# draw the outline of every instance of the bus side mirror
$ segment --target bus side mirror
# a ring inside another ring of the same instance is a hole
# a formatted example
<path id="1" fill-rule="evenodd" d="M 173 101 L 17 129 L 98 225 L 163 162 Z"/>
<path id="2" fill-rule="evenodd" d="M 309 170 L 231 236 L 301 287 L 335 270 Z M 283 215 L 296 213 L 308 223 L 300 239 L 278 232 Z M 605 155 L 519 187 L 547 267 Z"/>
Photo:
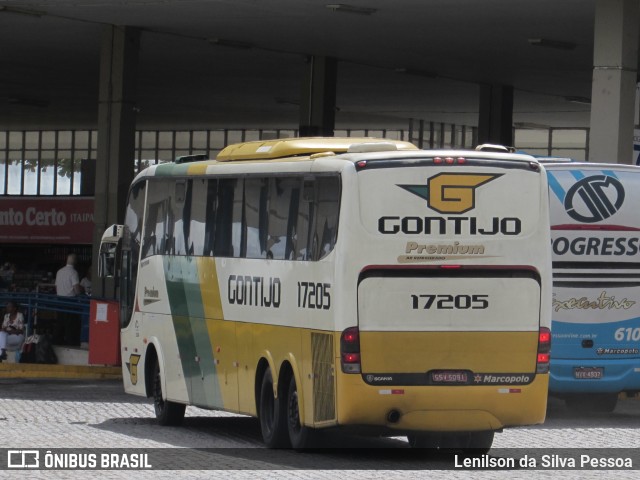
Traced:
<path id="1" fill-rule="evenodd" d="M 102 237 L 99 256 L 98 267 L 98 273 L 100 278 L 111 278 L 117 276 L 116 268 L 117 264 L 116 260 L 119 245 L 123 236 L 123 225 L 112 225 L 111 227 L 107 228 Z"/>
<path id="2" fill-rule="evenodd" d="M 107 243 L 103 242 L 101 245 L 99 259 L 98 269 L 99 277 L 104 278 L 111 278 L 116 276 L 116 257 L 117 243 Z"/>

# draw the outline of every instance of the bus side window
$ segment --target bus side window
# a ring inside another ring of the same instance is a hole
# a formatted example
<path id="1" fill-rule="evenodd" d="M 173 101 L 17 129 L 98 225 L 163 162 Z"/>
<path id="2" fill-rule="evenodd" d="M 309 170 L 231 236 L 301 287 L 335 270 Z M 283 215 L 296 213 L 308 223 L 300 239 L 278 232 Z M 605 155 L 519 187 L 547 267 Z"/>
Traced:
<path id="1" fill-rule="evenodd" d="M 172 244 L 171 246 L 172 250 L 171 254 L 178 255 L 188 255 L 188 240 L 190 224 L 191 206 L 191 188 L 192 180 L 177 180 L 175 184 L 175 194 L 172 198 L 170 206 L 170 214 L 172 218 L 173 231 L 171 232 Z"/>
<path id="2" fill-rule="evenodd" d="M 294 245 L 294 259 L 303 261 L 310 260 L 310 242 L 312 238 L 312 233 L 313 221 L 315 210 L 315 179 L 311 178 L 305 178 L 302 183 L 296 227 L 292 238 Z"/>
<path id="3" fill-rule="evenodd" d="M 131 191 L 125 216 L 125 223 L 124 234 L 129 237 L 123 241 L 123 245 L 127 245 L 128 251 L 122 251 L 122 262 L 120 270 L 121 319 L 120 320 L 122 328 L 127 326 L 130 321 L 134 303 L 138 270 L 138 262 L 140 250 L 140 246 L 143 234 L 143 218 L 146 182 L 141 182 L 133 187 Z M 127 278 L 122 278 L 125 274 Z"/>
<path id="4" fill-rule="evenodd" d="M 293 246 L 295 230 L 297 222 L 301 178 L 292 177 L 294 178 L 272 178 L 271 182 L 269 204 L 269 218 L 267 247 L 269 253 L 267 257 L 275 259 L 293 259 Z"/>
<path id="5" fill-rule="evenodd" d="M 296 249 L 298 221 L 299 217 L 298 213 L 300 208 L 300 200 L 302 188 L 301 187 L 301 179 L 296 179 L 291 188 L 289 209 L 287 226 L 286 237 L 285 259 L 294 260 L 294 254 Z"/>
<path id="6" fill-rule="evenodd" d="M 145 258 L 159 253 L 158 245 L 159 239 L 156 238 L 156 228 L 158 217 L 163 218 L 164 214 L 161 203 L 154 204 L 149 204 L 146 219 L 142 257 Z"/>
<path id="7" fill-rule="evenodd" d="M 166 194 L 169 187 L 169 182 L 165 180 L 149 182 L 147 198 L 148 205 L 144 231 L 143 254 L 143 258 L 158 254 L 166 254 L 169 234 L 168 222 L 168 214 L 167 210 L 169 201 Z"/>
<path id="8" fill-rule="evenodd" d="M 232 209 L 232 218 L 231 241 L 232 247 L 231 256 L 235 258 L 243 258 L 246 253 L 246 228 L 245 205 L 245 179 L 237 179 L 234 191 Z"/>
<path id="9" fill-rule="evenodd" d="M 233 256 L 232 232 L 233 228 L 234 195 L 236 191 L 236 183 L 243 183 L 235 179 L 220 179 L 218 183 L 217 198 L 217 207 L 215 217 L 215 235 L 213 240 L 214 246 L 214 256 L 229 257 Z"/>
<path id="10" fill-rule="evenodd" d="M 187 252 L 188 255 L 196 255 L 213 256 L 213 237 L 215 230 L 216 195 L 217 187 L 217 180 L 213 179 L 194 179 L 192 182 L 189 218 L 189 228 L 187 234 L 187 243 L 188 247 Z"/>
<path id="11" fill-rule="evenodd" d="M 317 182 L 316 202 L 317 210 L 312 245 L 312 260 L 319 260 L 329 254 L 334 247 L 337 236 L 339 209 L 339 200 L 340 194 L 339 177 L 335 176 L 329 177 L 318 177 Z"/>
<path id="12" fill-rule="evenodd" d="M 244 231 L 246 239 L 246 258 L 267 258 L 267 247 L 268 197 L 269 183 L 268 179 L 260 178 L 246 178 L 245 183 L 244 195 L 245 199 L 244 206 L 245 218 Z"/>
<path id="13" fill-rule="evenodd" d="M 132 188 L 125 216 L 125 224 L 128 228 L 131 236 L 131 248 L 134 255 L 136 263 L 137 262 L 142 236 L 143 218 L 146 182 L 140 182 Z"/>

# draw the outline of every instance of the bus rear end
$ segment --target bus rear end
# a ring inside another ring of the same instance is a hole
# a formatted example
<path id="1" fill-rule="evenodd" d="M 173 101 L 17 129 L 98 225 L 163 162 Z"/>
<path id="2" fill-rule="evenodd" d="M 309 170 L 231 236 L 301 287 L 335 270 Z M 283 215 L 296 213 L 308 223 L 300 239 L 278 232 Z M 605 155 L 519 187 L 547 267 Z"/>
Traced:
<path id="1" fill-rule="evenodd" d="M 640 172 L 637 167 L 602 164 L 558 164 L 547 166 L 550 189 L 553 268 L 554 280 L 552 313 L 553 323 L 553 357 L 551 365 L 550 392 L 565 398 L 570 406 L 586 410 L 609 411 L 614 410 L 620 391 L 637 393 L 640 389 L 640 255 L 640 215 L 638 211 Z"/>
<path id="2" fill-rule="evenodd" d="M 339 423 L 376 425 L 408 435 L 413 446 L 488 446 L 495 431 L 508 426 L 542 423 L 545 419 L 549 354 L 550 265 L 546 179 L 542 167 L 526 157 L 478 152 L 445 152 L 441 155 L 424 152 L 425 157 L 371 160 L 356 162 L 358 190 L 359 223 L 364 231 L 358 234 L 360 268 L 357 272 L 357 326 L 342 332 Z"/>

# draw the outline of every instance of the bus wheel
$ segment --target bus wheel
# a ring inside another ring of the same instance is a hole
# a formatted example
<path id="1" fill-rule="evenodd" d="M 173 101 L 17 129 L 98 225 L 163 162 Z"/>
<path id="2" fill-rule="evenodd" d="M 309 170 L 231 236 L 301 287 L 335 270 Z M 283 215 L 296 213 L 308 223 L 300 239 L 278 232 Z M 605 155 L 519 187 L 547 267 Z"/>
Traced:
<path id="1" fill-rule="evenodd" d="M 494 431 L 489 430 L 487 431 L 475 431 L 469 433 L 468 449 L 467 453 L 472 454 L 486 454 L 491 448 L 494 438 Z"/>
<path id="2" fill-rule="evenodd" d="M 186 405 L 165 400 L 163 400 L 161 378 L 159 363 L 156 361 L 154 370 L 153 387 L 154 408 L 156 417 L 160 425 L 165 426 L 177 426 L 181 424 L 184 418 Z"/>
<path id="3" fill-rule="evenodd" d="M 273 380 L 271 370 L 267 369 L 263 376 L 260 392 L 259 411 L 259 418 L 262 436 L 265 444 L 268 448 L 284 448 L 288 447 L 288 434 L 286 420 L 286 404 L 280 397 L 276 398 L 274 395 Z"/>
<path id="4" fill-rule="evenodd" d="M 291 445 L 295 449 L 300 449 L 313 448 L 314 444 L 315 430 L 301 425 L 297 387 L 295 379 L 292 375 L 289 385 L 287 396 L 287 421 L 288 433 Z"/>
<path id="5" fill-rule="evenodd" d="M 407 437 L 409 445 L 412 448 L 437 449 L 440 444 L 440 439 L 441 435 L 436 432 L 423 432 L 419 433 L 409 434 Z"/>
<path id="6" fill-rule="evenodd" d="M 615 409 L 618 398 L 618 393 L 603 393 L 601 394 L 578 394 L 565 397 L 565 403 L 568 408 L 575 410 L 580 413 L 591 413 L 595 412 L 604 413 L 610 413 Z"/>

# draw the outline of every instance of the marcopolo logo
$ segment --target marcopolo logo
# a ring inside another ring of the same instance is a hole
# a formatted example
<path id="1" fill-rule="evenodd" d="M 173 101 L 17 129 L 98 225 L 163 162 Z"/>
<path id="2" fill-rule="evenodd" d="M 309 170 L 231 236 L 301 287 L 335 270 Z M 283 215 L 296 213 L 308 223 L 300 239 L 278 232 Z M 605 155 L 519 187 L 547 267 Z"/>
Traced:
<path id="1" fill-rule="evenodd" d="M 501 174 L 476 174 L 454 173 L 442 173 L 432 177 L 427 180 L 427 185 L 398 185 L 411 193 L 427 200 L 428 207 L 440 213 L 453 214 L 461 214 L 466 212 L 475 208 L 475 190 L 479 187 L 501 176 Z"/>
<path id="2" fill-rule="evenodd" d="M 622 206 L 625 196 L 625 192 L 622 183 L 617 179 L 613 177 L 605 175 L 597 175 L 584 178 L 573 185 L 568 191 L 564 200 L 564 207 L 568 215 L 575 220 L 585 223 L 593 223 L 607 219 L 616 213 Z"/>

